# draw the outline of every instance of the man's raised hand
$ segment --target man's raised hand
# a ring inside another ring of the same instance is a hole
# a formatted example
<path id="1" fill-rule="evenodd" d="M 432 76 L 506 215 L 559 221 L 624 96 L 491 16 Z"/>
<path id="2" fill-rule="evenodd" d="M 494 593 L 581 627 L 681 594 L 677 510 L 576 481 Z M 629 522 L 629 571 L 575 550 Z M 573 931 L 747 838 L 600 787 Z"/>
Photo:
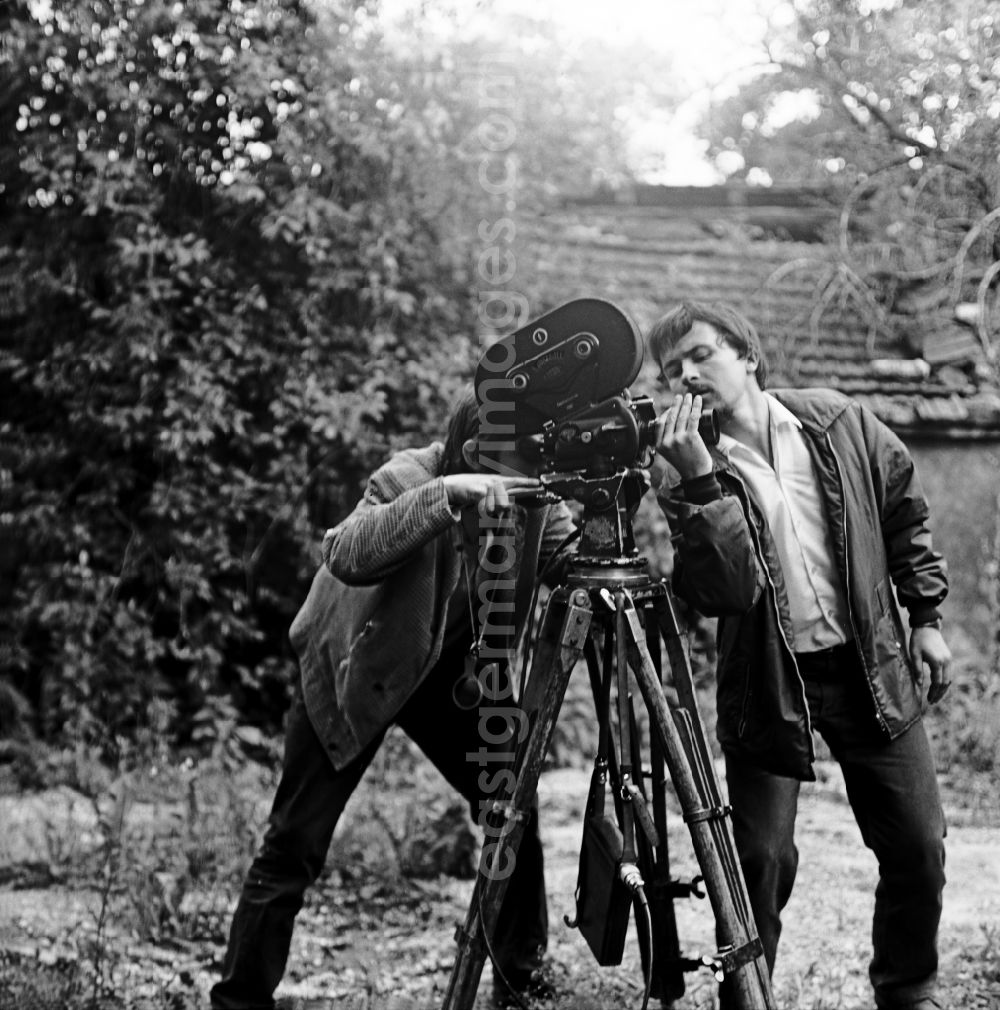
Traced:
<path id="1" fill-rule="evenodd" d="M 656 449 L 678 472 L 683 480 L 711 473 L 713 467 L 712 458 L 698 430 L 699 423 L 702 413 L 702 396 L 686 394 L 676 396 L 672 405 L 655 420 L 659 433 Z"/>

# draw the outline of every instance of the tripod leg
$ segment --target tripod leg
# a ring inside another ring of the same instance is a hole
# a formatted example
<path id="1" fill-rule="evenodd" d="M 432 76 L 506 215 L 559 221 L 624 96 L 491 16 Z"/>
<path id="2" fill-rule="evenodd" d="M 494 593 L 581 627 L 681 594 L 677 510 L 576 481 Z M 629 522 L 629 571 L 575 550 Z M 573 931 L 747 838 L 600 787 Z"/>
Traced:
<path id="1" fill-rule="evenodd" d="M 707 766 L 712 766 L 712 757 L 707 741 L 707 736 L 701 718 L 694 687 L 689 656 L 669 596 L 663 595 L 651 602 L 651 607 L 656 615 L 659 629 L 673 676 L 673 685 L 682 708 L 689 713 L 697 731 L 695 743 L 698 748 L 701 762 Z"/>
<path id="2" fill-rule="evenodd" d="M 670 1003 L 682 997 L 686 990 L 674 906 L 674 882 L 671 876 L 666 809 L 666 768 L 661 745 L 655 734 L 650 734 L 649 745 L 650 789 L 654 824 L 658 841 L 655 849 L 644 836 L 639 839 L 639 864 L 644 878 L 648 883 L 654 956 L 652 967 L 654 976 L 651 994 L 663 1003 Z M 645 626 L 647 642 L 657 674 L 661 681 L 659 636 L 650 612 L 646 610 L 647 621 Z M 633 763 L 636 768 L 642 768 L 641 739 L 633 708 L 633 745 L 635 752 Z M 640 945 L 644 972 L 649 970 L 650 952 L 646 950 L 640 934 Z M 641 788 L 644 776 L 636 776 Z"/>
<path id="3" fill-rule="evenodd" d="M 706 750 L 703 728 L 699 739 L 691 714 L 684 707 L 682 720 L 686 730 L 680 730 L 669 708 L 645 639 L 644 631 L 634 606 L 627 609 L 627 616 L 631 632 L 630 651 L 633 669 L 653 722 L 653 729 L 661 744 L 703 874 L 723 946 L 716 967 L 730 977 L 736 1005 L 743 1010 L 774 1010 L 775 1005 L 761 943 L 750 911 L 746 887 L 736 856 L 727 810 L 721 803 L 721 792 L 710 761 L 706 766 L 701 756 Z M 685 655 L 681 679 L 691 680 Z"/>
<path id="4" fill-rule="evenodd" d="M 674 687 L 681 705 L 674 713 L 675 721 L 689 754 L 692 770 L 698 780 L 708 807 L 721 808 L 725 806 L 722 790 L 714 770 L 714 765 L 696 697 L 689 658 L 669 595 L 665 593 L 652 603 L 672 670 Z M 734 891 L 739 913 L 748 923 L 753 920 L 734 845 L 724 845 L 720 851 L 728 880 L 741 880 L 741 886 Z"/>
<path id="5" fill-rule="evenodd" d="M 593 614 L 586 591 L 560 589 L 552 593 L 545 610 L 523 698 L 523 709 L 528 721 L 527 737 L 519 743 L 514 767 L 515 785 L 501 793 L 485 826 L 486 839 L 470 906 L 464 926 L 458 928 L 456 958 L 442 1010 L 470 1010 L 475 1000 L 487 952 L 486 938 L 492 939 L 509 879 L 546 752 L 571 673 L 582 652 Z"/>

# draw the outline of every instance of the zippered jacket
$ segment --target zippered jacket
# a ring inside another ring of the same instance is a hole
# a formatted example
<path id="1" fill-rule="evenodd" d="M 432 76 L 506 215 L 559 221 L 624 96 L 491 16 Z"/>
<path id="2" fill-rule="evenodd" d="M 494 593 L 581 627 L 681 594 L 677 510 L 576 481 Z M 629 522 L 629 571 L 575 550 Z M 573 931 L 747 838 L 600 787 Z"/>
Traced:
<path id="1" fill-rule="evenodd" d="M 335 768 L 342 769 L 385 730 L 441 656 L 447 609 L 460 577 L 463 532 L 456 512 L 449 503 L 443 480 L 443 445 L 435 442 L 426 448 L 400 451 L 371 475 L 362 500 L 348 517 L 325 534 L 322 549 L 324 563 L 316 573 L 308 595 L 291 626 L 289 637 L 299 662 L 304 700 L 309 718 Z M 518 534 L 520 566 L 532 575 L 574 528 L 568 508 L 561 503 L 534 509 L 513 508 L 523 531 Z M 515 620 L 520 600 L 514 599 Z"/>
<path id="2" fill-rule="evenodd" d="M 864 407 L 831 389 L 769 391 L 800 420 L 820 487 L 833 540 L 836 566 L 848 603 L 851 629 L 869 690 L 870 709 L 861 716 L 875 721 L 888 740 L 899 736 L 922 715 L 917 672 L 912 668 L 896 598 L 908 610 L 911 626 L 936 620 L 948 587 L 945 562 L 931 544 L 927 506 L 910 454 L 897 436 Z M 725 752 L 778 774 L 811 781 L 814 750 L 804 687 L 796 663 L 784 581 L 771 533 L 752 494 L 722 453 L 713 449 L 714 473 L 682 483 L 669 472 L 657 495 L 672 527 L 675 555 L 672 582 L 675 592 L 703 615 L 718 617 L 717 733 Z"/>

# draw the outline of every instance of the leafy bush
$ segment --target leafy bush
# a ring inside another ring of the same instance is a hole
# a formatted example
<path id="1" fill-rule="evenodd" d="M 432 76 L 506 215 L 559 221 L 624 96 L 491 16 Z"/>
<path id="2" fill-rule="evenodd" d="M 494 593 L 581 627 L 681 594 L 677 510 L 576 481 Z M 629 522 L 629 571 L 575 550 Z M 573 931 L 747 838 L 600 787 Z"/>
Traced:
<path id="1" fill-rule="evenodd" d="M 407 181 L 407 164 L 394 155 L 402 128 L 375 87 L 379 55 L 365 3 L 334 2 L 319 18 L 300 2 L 198 0 L 192 3 L 54 0 L 51 4 L 5 8 L 3 115 L 0 264 L 0 483 L 3 668 L 10 684 L 31 703 L 42 738 L 106 743 L 145 724 L 148 705 L 158 697 L 173 707 L 172 734 L 205 743 L 233 712 L 274 729 L 284 705 L 291 667 L 285 636 L 315 563 L 317 537 L 357 500 L 361 479 L 398 438 L 423 438 L 440 417 L 469 349 L 457 332 L 466 292 Z"/>

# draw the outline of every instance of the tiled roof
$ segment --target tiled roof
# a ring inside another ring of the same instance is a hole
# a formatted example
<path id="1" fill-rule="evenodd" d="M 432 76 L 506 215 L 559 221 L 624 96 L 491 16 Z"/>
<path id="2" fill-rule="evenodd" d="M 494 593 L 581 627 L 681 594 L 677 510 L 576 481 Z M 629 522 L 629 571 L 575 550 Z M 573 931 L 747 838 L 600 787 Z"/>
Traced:
<path id="1" fill-rule="evenodd" d="M 517 272 L 513 285 L 528 298 L 532 316 L 575 297 L 604 297 L 624 309 L 644 332 L 657 317 L 683 299 L 728 302 L 743 311 L 758 326 L 771 366 L 771 386 L 830 386 L 856 397 L 901 434 L 955 438 L 1000 438 L 1000 392 L 975 331 L 946 310 L 887 320 L 872 329 L 849 274 L 838 270 L 835 252 L 821 243 L 761 238 L 747 207 L 670 207 L 586 202 L 568 205 L 522 225 L 517 242 Z M 652 368 L 640 381 L 652 382 Z"/>

